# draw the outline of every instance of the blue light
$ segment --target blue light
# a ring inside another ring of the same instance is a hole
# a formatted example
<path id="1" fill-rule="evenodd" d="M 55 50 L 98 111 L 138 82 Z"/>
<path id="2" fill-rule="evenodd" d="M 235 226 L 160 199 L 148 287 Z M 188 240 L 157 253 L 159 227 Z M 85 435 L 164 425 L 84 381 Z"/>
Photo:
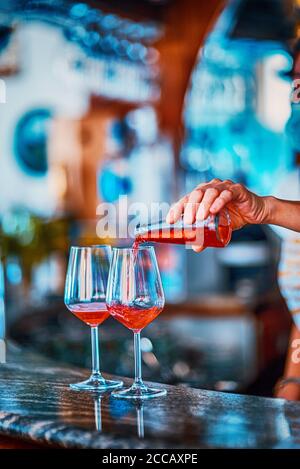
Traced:
<path id="1" fill-rule="evenodd" d="M 90 9 L 88 5 L 84 3 L 77 3 L 72 6 L 70 10 L 70 16 L 74 18 L 75 19 L 80 19 L 85 17 L 88 13 Z"/>
<path id="2" fill-rule="evenodd" d="M 22 281 L 22 271 L 19 264 L 16 262 L 15 262 L 11 261 L 13 262 L 8 262 L 7 266 L 6 271 L 7 278 L 9 283 L 13 285 L 17 285 L 21 283 Z"/>

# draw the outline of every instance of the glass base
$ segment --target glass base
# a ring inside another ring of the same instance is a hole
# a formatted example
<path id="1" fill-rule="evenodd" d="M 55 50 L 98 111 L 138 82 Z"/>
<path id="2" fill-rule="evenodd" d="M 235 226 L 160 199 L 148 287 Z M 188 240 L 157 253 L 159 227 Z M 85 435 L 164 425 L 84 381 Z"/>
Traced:
<path id="1" fill-rule="evenodd" d="M 115 391 L 111 394 L 114 398 L 125 399 L 145 400 L 157 397 L 161 397 L 166 395 L 167 393 L 166 389 L 162 389 L 152 388 L 145 386 L 138 386 L 134 384 L 130 387 L 120 391 Z"/>
<path id="2" fill-rule="evenodd" d="M 94 391 L 103 392 L 107 391 L 111 389 L 119 388 L 123 386 L 123 382 L 121 381 L 108 380 L 104 379 L 101 375 L 93 375 L 93 374 L 86 380 L 78 383 L 70 384 L 70 388 L 74 390 L 83 391 Z"/>

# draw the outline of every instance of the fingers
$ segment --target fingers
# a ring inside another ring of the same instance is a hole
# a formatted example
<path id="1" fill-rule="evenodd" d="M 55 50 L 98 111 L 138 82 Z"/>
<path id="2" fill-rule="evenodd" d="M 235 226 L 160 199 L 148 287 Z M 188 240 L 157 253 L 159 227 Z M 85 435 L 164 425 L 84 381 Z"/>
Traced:
<path id="1" fill-rule="evenodd" d="M 200 183 L 197 187 L 192 193 L 188 194 L 183 197 L 171 207 L 166 217 L 166 222 L 172 224 L 177 222 L 184 213 L 186 219 L 185 223 L 189 224 L 194 222 L 196 217 L 198 206 L 202 198 L 205 191 L 205 188 L 211 184 L 217 184 L 223 182 L 219 179 L 214 179 L 209 183 Z"/>
<path id="2" fill-rule="evenodd" d="M 229 188 L 233 195 L 233 199 L 241 201 L 249 196 L 249 192 L 246 187 L 239 183 L 233 183 Z"/>
<path id="3" fill-rule="evenodd" d="M 193 224 L 195 222 L 197 210 L 200 203 L 204 195 L 204 192 L 200 189 L 195 189 L 190 195 L 187 202 L 184 207 L 184 223 L 187 225 Z"/>
<path id="4" fill-rule="evenodd" d="M 210 213 L 215 214 L 217 213 L 224 208 L 225 205 L 231 201 L 233 197 L 233 193 L 231 190 L 227 189 L 226 189 L 222 191 L 216 199 L 215 199 L 210 208 Z"/>
<path id="5" fill-rule="evenodd" d="M 189 196 L 189 194 L 182 198 L 176 203 L 171 207 L 166 217 L 166 222 L 171 224 L 176 223 L 184 212 L 184 208 L 186 203 L 187 203 Z"/>
<path id="6" fill-rule="evenodd" d="M 203 220 L 208 217 L 212 205 L 219 196 L 220 193 L 217 187 L 213 187 L 206 189 L 206 190 L 197 211 L 197 217 L 196 215 L 197 220 Z"/>
<path id="7" fill-rule="evenodd" d="M 196 220 L 201 221 L 208 217 L 210 213 L 215 214 L 221 210 L 230 202 L 234 200 L 242 200 L 247 194 L 247 189 L 240 184 L 236 184 L 229 180 L 222 181 L 218 179 L 214 179 L 208 183 L 200 184 L 196 189 L 179 200 L 176 204 L 172 206 L 166 218 L 167 223 L 174 223 L 179 220 L 182 215 L 184 215 L 184 224 L 193 224 Z"/>

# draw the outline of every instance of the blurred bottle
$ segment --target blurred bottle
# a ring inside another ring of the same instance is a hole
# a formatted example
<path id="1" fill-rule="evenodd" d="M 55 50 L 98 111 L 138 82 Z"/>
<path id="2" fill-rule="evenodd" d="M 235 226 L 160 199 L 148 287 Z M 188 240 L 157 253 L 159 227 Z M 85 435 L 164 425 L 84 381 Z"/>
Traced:
<path id="1" fill-rule="evenodd" d="M 165 136 L 161 135 L 159 131 L 156 113 L 152 107 L 145 107 L 130 113 L 127 118 L 128 123 L 134 134 L 134 145 L 129 155 L 130 172 L 132 179 L 132 186 L 131 201 L 134 202 L 144 203 L 149 209 L 152 202 L 165 203 L 171 203 L 173 194 L 173 186 L 175 178 L 174 161 L 172 146 L 170 140 Z M 151 220 L 140 219 L 140 222 L 147 223 L 156 221 L 167 213 L 155 214 L 151 213 Z"/>
<path id="2" fill-rule="evenodd" d="M 207 42 L 201 53 L 200 59 L 193 72 L 190 88 L 186 99 L 185 120 L 187 131 L 186 140 L 181 155 L 181 162 L 185 169 L 198 171 L 201 179 L 213 176 L 223 178 L 239 179 L 242 171 L 242 159 L 235 147 L 238 135 L 240 139 L 245 126 L 244 123 L 247 119 L 247 114 L 251 111 L 253 91 L 253 74 L 251 67 L 243 58 L 240 48 L 236 45 L 230 43 L 230 48 L 224 43 L 211 38 Z"/>
<path id="3" fill-rule="evenodd" d="M 101 202 L 112 204 L 116 210 L 108 210 L 107 216 L 109 220 L 109 226 L 108 231 L 104 233 L 96 232 L 102 238 L 109 238 L 113 243 L 117 242 L 117 238 L 123 233 L 117 243 L 127 244 L 127 240 L 128 210 L 127 205 L 127 197 L 132 193 L 132 180 L 128 158 L 129 135 L 127 126 L 125 122 L 116 120 L 112 122 L 108 132 L 106 149 L 106 153 L 102 162 L 98 169 L 97 177 L 98 195 Z"/>
<path id="4" fill-rule="evenodd" d="M 130 176 L 128 159 L 126 153 L 125 147 L 126 131 L 126 126 L 124 122 L 120 121 L 113 121 L 108 131 L 106 152 L 104 159 L 99 168 L 97 177 L 98 183 L 98 193 L 100 200 L 107 202 L 115 202 L 119 200 L 120 196 L 127 195 L 131 192 L 132 184 Z"/>
<path id="5" fill-rule="evenodd" d="M 275 42 L 231 39 L 218 33 L 218 28 L 214 29 L 201 51 L 198 62 L 192 74 L 191 84 L 187 94 L 184 117 L 187 130 L 186 138 L 181 155 L 181 164 L 188 172 L 197 171 L 200 182 L 212 176 L 246 183 L 253 190 L 268 194 L 272 189 L 274 184 L 274 178 L 278 178 L 283 171 L 291 168 L 291 150 L 284 133 L 284 127 L 289 115 L 288 96 L 289 84 L 285 75 L 291 68 L 291 57 L 283 46 Z M 272 154 L 272 168 L 270 164 L 270 154 Z M 276 95 L 276 104 L 273 100 Z"/>
<path id="6" fill-rule="evenodd" d="M 129 156 L 130 172 L 132 180 L 132 191 L 129 202 L 142 204 L 145 209 L 139 213 L 139 223 L 152 223 L 165 218 L 171 202 L 174 200 L 174 188 L 175 174 L 173 148 L 169 139 L 160 133 L 156 113 L 152 107 L 144 107 L 128 114 L 127 121 L 133 133 L 133 146 Z M 177 246 L 161 245 L 156 247 L 157 258 L 167 302 L 180 302 L 186 297 L 186 251 Z"/>

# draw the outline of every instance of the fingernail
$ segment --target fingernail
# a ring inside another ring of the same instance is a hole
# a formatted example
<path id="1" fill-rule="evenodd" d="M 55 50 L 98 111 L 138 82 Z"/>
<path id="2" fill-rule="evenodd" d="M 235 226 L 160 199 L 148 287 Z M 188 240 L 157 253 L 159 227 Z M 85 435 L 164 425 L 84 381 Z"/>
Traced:
<path id="1" fill-rule="evenodd" d="M 203 250 L 203 248 L 198 246 L 193 245 L 192 248 L 194 252 L 199 253 Z"/>

